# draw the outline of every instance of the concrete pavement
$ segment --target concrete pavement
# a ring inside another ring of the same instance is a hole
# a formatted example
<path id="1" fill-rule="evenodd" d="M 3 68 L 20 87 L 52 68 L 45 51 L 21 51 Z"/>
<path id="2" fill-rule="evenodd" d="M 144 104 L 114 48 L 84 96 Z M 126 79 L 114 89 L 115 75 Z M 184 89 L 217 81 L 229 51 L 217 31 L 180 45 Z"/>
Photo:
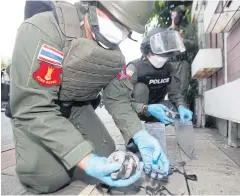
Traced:
<path id="1" fill-rule="evenodd" d="M 195 129 L 195 148 L 196 160 L 189 160 L 182 152 L 177 145 L 173 128 L 171 126 L 167 128 L 166 136 L 167 140 L 167 151 L 171 163 L 176 163 L 183 160 L 188 164 L 183 169 L 189 174 L 196 174 L 198 178 L 197 182 L 186 180 L 181 174 L 175 173 L 169 178 L 169 182 L 166 186 L 170 191 L 176 194 L 193 195 L 211 195 L 215 194 L 220 195 L 240 195 L 240 190 L 239 186 L 240 178 L 240 149 L 228 147 L 223 137 L 214 130 L 208 129 Z M 15 167 L 15 155 L 13 147 L 12 134 L 11 128 L 8 120 L 2 112 L 1 121 L 2 119 L 2 174 L 2 195 L 23 195 L 32 194 L 23 187 L 16 176 Z M 117 149 L 124 149 L 124 141 L 119 131 L 116 127 L 111 117 L 106 110 L 98 108 L 96 111 L 114 139 L 117 147 Z M 58 195 L 77 195 L 87 185 L 79 181 L 75 181 L 68 186 L 53 194 Z"/>
<path id="2" fill-rule="evenodd" d="M 11 128 L 10 120 L 7 118 L 3 112 L 1 112 L 1 151 L 4 151 L 14 148 L 14 144 L 12 138 L 13 138 L 13 134 Z"/>

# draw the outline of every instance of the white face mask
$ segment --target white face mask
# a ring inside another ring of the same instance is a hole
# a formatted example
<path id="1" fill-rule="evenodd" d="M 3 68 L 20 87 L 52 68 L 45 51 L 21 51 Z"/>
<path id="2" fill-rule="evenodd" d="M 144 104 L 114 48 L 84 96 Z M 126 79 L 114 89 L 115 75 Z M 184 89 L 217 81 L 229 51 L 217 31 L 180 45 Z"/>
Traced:
<path id="1" fill-rule="evenodd" d="M 147 58 L 152 65 L 156 68 L 162 68 L 164 64 L 165 64 L 168 59 L 168 58 L 161 57 L 157 55 L 153 55 L 149 54 L 148 56 L 147 54 Z"/>
<path id="2" fill-rule="evenodd" d="M 98 16 L 99 32 L 109 41 L 114 44 L 118 44 L 122 42 L 122 41 L 126 39 L 129 34 L 129 31 L 122 25 L 121 24 L 108 19 Z"/>

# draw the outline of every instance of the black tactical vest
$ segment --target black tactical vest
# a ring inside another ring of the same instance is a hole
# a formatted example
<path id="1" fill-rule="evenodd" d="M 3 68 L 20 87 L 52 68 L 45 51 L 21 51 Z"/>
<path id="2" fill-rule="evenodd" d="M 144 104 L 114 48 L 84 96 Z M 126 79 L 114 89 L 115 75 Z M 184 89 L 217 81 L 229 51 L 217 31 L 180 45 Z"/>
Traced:
<path id="1" fill-rule="evenodd" d="M 131 64 L 134 64 L 137 70 L 138 76 L 138 81 L 147 85 L 149 89 L 149 104 L 157 103 L 164 99 L 167 93 L 167 87 L 171 82 L 171 78 L 172 68 L 170 63 L 165 63 L 165 64 L 162 68 L 158 69 L 154 67 L 146 62 L 145 62 L 140 59 L 139 59 L 132 61 Z"/>

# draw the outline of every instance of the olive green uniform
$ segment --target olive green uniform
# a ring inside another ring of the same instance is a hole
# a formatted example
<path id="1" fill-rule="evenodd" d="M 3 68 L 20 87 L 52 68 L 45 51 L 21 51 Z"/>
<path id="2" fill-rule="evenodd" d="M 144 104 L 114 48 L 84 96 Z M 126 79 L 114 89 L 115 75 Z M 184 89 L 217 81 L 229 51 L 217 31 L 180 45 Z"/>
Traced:
<path id="1" fill-rule="evenodd" d="M 33 188 L 41 193 L 53 192 L 67 184 L 71 181 L 76 164 L 85 156 L 93 152 L 101 156 L 107 156 L 115 150 L 115 144 L 105 127 L 90 104 L 86 104 L 82 106 L 73 106 L 69 117 L 64 117 L 61 112 L 58 102 L 59 98 L 59 93 L 62 87 L 61 84 L 48 87 L 41 85 L 33 79 L 33 73 L 39 69 L 38 55 L 41 47 L 45 44 L 61 51 L 65 38 L 52 12 L 45 12 L 36 15 L 24 22 L 18 30 L 15 46 L 12 59 L 11 72 L 11 93 L 10 106 L 13 118 L 11 121 L 14 135 L 16 151 L 16 171 L 21 182 Z M 125 78 L 120 80 L 116 77 L 107 85 L 104 91 L 104 101 L 107 109 L 112 116 L 117 126 L 121 131 L 126 142 L 137 132 L 143 129 L 142 125 L 137 115 L 136 111 L 141 112 L 142 108 L 142 104 L 132 102 L 131 97 L 132 86 L 129 80 Z M 80 177 L 85 176 L 81 173 Z"/>
<path id="2" fill-rule="evenodd" d="M 181 26 L 175 28 L 174 30 L 177 30 L 180 34 L 183 39 L 183 42 L 186 49 L 186 53 L 185 51 L 184 54 L 178 55 L 178 56 L 171 59 L 170 60 L 173 67 L 173 69 L 176 74 L 181 80 L 181 88 L 183 92 L 187 90 L 188 88 L 190 77 L 190 67 L 193 59 L 198 49 L 197 36 L 197 32 L 196 25 L 191 23 L 185 27 Z M 170 29 L 172 29 L 171 26 Z"/>

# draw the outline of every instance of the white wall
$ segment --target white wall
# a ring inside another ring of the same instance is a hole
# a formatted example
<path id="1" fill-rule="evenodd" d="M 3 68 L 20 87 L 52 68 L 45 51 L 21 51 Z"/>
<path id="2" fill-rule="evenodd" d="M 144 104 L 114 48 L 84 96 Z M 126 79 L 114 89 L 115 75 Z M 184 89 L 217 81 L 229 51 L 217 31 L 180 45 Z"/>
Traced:
<path id="1" fill-rule="evenodd" d="M 219 87 L 209 90 L 204 93 L 205 111 L 206 114 L 212 116 L 228 120 L 238 123 L 240 123 L 240 112 L 239 114 L 240 108 L 240 101 L 239 103 L 240 97 L 240 93 L 239 89 L 240 85 L 240 79 L 233 81 Z"/>

